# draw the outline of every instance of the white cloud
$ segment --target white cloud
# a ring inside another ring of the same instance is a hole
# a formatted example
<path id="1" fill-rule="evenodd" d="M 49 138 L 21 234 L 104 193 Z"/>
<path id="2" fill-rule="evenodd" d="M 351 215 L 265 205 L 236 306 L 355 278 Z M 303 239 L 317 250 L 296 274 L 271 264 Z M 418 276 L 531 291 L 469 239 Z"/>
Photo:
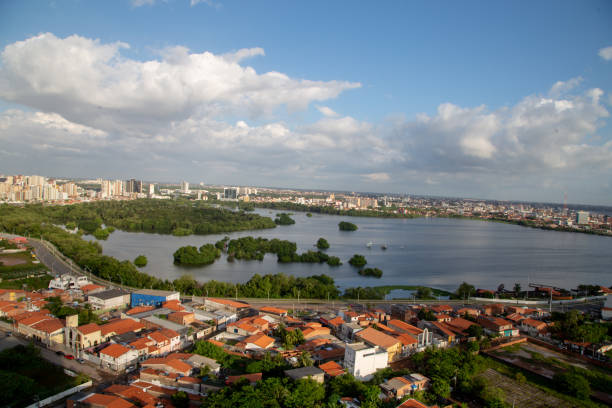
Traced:
<path id="1" fill-rule="evenodd" d="M 612 46 L 607 46 L 609 47 L 602 48 L 599 50 L 598 55 L 602 58 L 607 61 L 612 60 Z"/>
<path id="2" fill-rule="evenodd" d="M 339 116 L 335 111 L 330 108 L 326 106 L 317 106 L 317 111 L 318 109 L 320 113 L 327 117 L 337 117 Z"/>
<path id="3" fill-rule="evenodd" d="M 131 0 L 131 3 L 133 7 L 140 7 L 145 5 L 149 5 L 150 6 L 154 5 L 156 0 Z"/>
<path id="4" fill-rule="evenodd" d="M 113 132 L 131 133 L 145 136 L 169 121 L 182 120 L 196 114 L 204 115 L 229 114 L 255 117 L 270 115 L 283 105 L 290 110 L 305 109 L 310 103 L 335 98 L 345 90 L 358 88 L 361 84 L 342 81 L 317 81 L 293 78 L 278 72 L 257 73 L 253 68 L 237 64 L 244 58 L 265 54 L 261 48 L 246 49 L 220 56 L 208 52 L 194 53 L 183 47 L 172 47 L 162 51 L 161 60 L 138 61 L 122 57 L 121 49 L 129 46 L 120 42 L 104 44 L 99 41 L 74 35 L 63 39 L 47 33 L 8 45 L 2 52 L 2 67 L 0 71 L 0 98 L 25 105 L 43 111 L 54 111 L 71 121 Z"/>
<path id="5" fill-rule="evenodd" d="M 5 47 L 0 68 L 0 99 L 27 106 L 32 112 L 14 109 L 0 113 L 0 159 L 4 168 L 37 173 L 70 175 L 79 169 L 87 169 L 91 176 L 125 177 L 129 174 L 146 178 L 171 180 L 206 171 L 205 179 L 226 182 L 329 188 L 352 188 L 372 186 L 398 191 L 422 188 L 424 193 L 475 195 L 484 190 L 488 196 L 558 188 L 583 190 L 585 181 L 608 180 L 612 167 L 612 143 L 609 136 L 596 133 L 609 115 L 601 100 L 609 98 L 598 88 L 579 92 L 580 77 L 555 83 L 546 95 L 528 95 L 513 106 L 490 110 L 485 106 L 465 107 L 443 102 L 433 114 L 419 114 L 413 119 L 394 117 L 376 124 L 341 115 L 321 103 L 361 84 L 342 81 L 316 81 L 292 78 L 279 72 L 257 73 L 253 68 L 239 64 L 247 58 L 266 55 L 262 48 L 249 48 L 222 55 L 192 52 L 181 45 L 161 50 L 159 60 L 139 61 L 124 57 L 121 51 L 129 46 L 121 42 L 107 43 L 77 36 L 61 39 L 47 33 Z M 280 108 L 299 109 L 313 104 L 323 116 L 314 123 L 292 125 L 287 116 L 275 114 Z M 601 197 L 612 196 L 612 192 L 602 187 L 598 190 Z"/>
<path id="6" fill-rule="evenodd" d="M 553 97 L 558 97 L 568 92 L 578 86 L 583 80 L 583 78 L 579 76 L 580 77 L 573 78 L 567 81 L 558 81 L 550 88 L 549 95 Z"/>
<path id="7" fill-rule="evenodd" d="M 374 173 L 366 174 L 362 175 L 364 178 L 370 181 L 377 182 L 385 182 L 390 180 L 390 175 L 387 173 L 381 172 L 379 173 Z"/>

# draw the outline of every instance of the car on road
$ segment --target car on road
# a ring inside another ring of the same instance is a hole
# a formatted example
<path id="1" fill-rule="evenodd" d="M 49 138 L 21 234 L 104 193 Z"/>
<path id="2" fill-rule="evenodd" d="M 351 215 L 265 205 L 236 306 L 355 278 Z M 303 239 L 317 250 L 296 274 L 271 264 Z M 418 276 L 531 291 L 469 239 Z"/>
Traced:
<path id="1" fill-rule="evenodd" d="M 83 364 L 85 360 L 81 358 L 78 358 L 77 361 L 82 364 Z"/>
<path id="2" fill-rule="evenodd" d="M 75 357 L 74 356 L 70 354 L 66 354 L 64 357 L 67 359 L 72 360 L 74 360 Z"/>
<path id="3" fill-rule="evenodd" d="M 58 350 L 57 352 L 56 350 L 56 354 L 62 356 L 60 355 L 64 355 L 64 352 Z"/>

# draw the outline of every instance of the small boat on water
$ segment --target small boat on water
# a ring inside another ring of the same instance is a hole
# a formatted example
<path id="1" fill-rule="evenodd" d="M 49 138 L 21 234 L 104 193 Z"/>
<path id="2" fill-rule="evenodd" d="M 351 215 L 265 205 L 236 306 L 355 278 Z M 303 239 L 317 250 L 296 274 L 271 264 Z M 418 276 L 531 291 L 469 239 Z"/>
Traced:
<path id="1" fill-rule="evenodd" d="M 367 248 L 371 248 L 373 244 L 373 242 L 371 241 L 367 243 L 366 246 Z"/>
<path id="2" fill-rule="evenodd" d="M 385 244 L 381 245 L 381 249 L 384 250 L 388 249 L 387 248 L 387 246 L 388 245 Z"/>

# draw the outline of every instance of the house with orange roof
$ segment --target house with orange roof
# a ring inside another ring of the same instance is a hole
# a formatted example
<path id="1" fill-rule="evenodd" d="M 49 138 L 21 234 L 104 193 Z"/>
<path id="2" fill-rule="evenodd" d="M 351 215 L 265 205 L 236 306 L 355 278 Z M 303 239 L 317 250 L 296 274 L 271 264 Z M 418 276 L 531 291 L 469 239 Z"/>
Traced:
<path id="1" fill-rule="evenodd" d="M 184 311 L 185 309 L 181 304 L 179 299 L 173 299 L 162 303 L 162 307 L 176 312 Z"/>
<path id="2" fill-rule="evenodd" d="M 286 309 L 283 309 L 275 307 L 266 306 L 259 309 L 259 314 L 262 315 L 270 315 L 276 317 L 282 317 L 287 316 L 288 312 Z"/>
<path id="3" fill-rule="evenodd" d="M 50 318 L 36 323 L 30 326 L 33 338 L 44 344 L 49 345 L 53 343 L 62 344 L 64 343 L 64 325 L 62 321 L 56 318 Z"/>
<path id="4" fill-rule="evenodd" d="M 544 322 L 530 318 L 527 318 L 521 321 L 520 330 L 527 333 L 531 336 L 536 337 L 547 327 L 547 324 Z"/>
<path id="5" fill-rule="evenodd" d="M 126 367 L 137 362 L 138 358 L 138 352 L 134 350 L 119 344 L 111 344 L 100 351 L 99 355 L 102 365 L 117 371 L 125 370 Z"/>
<path id="6" fill-rule="evenodd" d="M 416 348 L 420 349 L 431 345 L 433 341 L 433 334 L 427 327 L 421 328 L 412 325 L 397 319 L 392 319 L 387 322 L 387 326 L 396 331 L 412 337 L 416 339 Z M 410 351 L 410 346 L 407 351 Z"/>
<path id="7" fill-rule="evenodd" d="M 341 328 L 343 323 L 345 323 L 343 318 L 339 316 L 337 316 L 333 318 L 328 320 L 322 320 L 322 322 L 330 328 L 334 334 L 337 334 L 341 332 Z"/>
<path id="8" fill-rule="evenodd" d="M 242 341 L 245 345 L 245 349 L 250 350 L 262 350 L 271 348 L 274 344 L 274 338 L 268 336 L 262 333 L 261 333 L 250 336 Z"/>
<path id="9" fill-rule="evenodd" d="M 101 336 L 105 341 L 111 338 L 112 336 L 124 334 L 130 332 L 139 332 L 145 329 L 145 325 L 138 321 L 129 318 L 127 319 L 117 319 L 110 321 L 105 324 L 100 326 L 101 332 Z"/>
<path id="10" fill-rule="evenodd" d="M 302 331 L 305 340 L 308 340 L 313 339 L 320 336 L 328 336 L 332 333 L 331 332 L 330 328 L 326 327 L 308 327 Z"/>
<path id="11" fill-rule="evenodd" d="M 384 350 L 388 353 L 388 362 L 391 362 L 398 358 L 401 354 L 402 348 L 401 342 L 397 339 L 370 327 L 355 334 L 355 337 L 360 341 L 362 341 L 371 346 L 380 348 Z"/>
<path id="12" fill-rule="evenodd" d="M 88 295 L 93 294 L 104 291 L 106 289 L 104 286 L 93 284 L 87 284 L 80 287 L 80 289 L 84 295 Z"/>
<path id="13" fill-rule="evenodd" d="M 395 408 L 438 408 L 438 405 L 430 406 L 426 405 L 415 399 L 407 399 L 402 403 Z"/>
<path id="14" fill-rule="evenodd" d="M 250 308 L 249 304 L 227 299 L 215 298 L 205 298 L 205 306 L 214 309 L 223 309 L 236 314 L 240 317 L 244 317 L 248 312 Z"/>
<path id="15" fill-rule="evenodd" d="M 429 327 L 438 335 L 442 337 L 447 344 L 453 344 L 456 340 L 457 336 L 454 330 L 451 330 L 451 327 L 447 325 L 449 324 L 436 322 L 429 322 Z"/>
<path id="16" fill-rule="evenodd" d="M 104 389 L 105 393 L 118 396 L 123 398 L 133 403 L 137 404 L 141 406 L 152 405 L 154 406 L 162 401 L 159 399 L 145 392 L 140 388 L 129 385 L 114 384 Z"/>
<path id="17" fill-rule="evenodd" d="M 327 362 L 319 365 L 319 368 L 324 371 L 326 376 L 332 378 L 341 375 L 345 374 L 345 372 L 342 366 L 336 362 L 334 361 L 329 361 Z"/>
<path id="18" fill-rule="evenodd" d="M 173 373 L 180 374 L 185 376 L 189 376 L 192 370 L 192 366 L 180 359 L 166 358 L 151 358 L 141 362 L 141 367 L 157 369 L 158 370 L 162 370 L 168 373 Z"/>
<path id="19" fill-rule="evenodd" d="M 226 385 L 231 385 L 243 379 L 246 379 L 251 385 L 255 385 L 257 382 L 262 380 L 262 373 L 256 373 L 252 374 L 245 374 L 233 376 L 228 376 L 225 381 Z"/>
<path id="20" fill-rule="evenodd" d="M 481 314 L 481 312 L 479 309 L 467 307 L 459 308 L 456 312 L 457 316 L 461 317 L 466 315 L 471 316 L 475 318 Z"/>
<path id="21" fill-rule="evenodd" d="M 76 327 L 67 327 L 66 332 L 68 347 L 79 350 L 85 349 L 96 346 L 103 342 L 101 333 L 101 329 L 99 325 L 95 323 L 90 323 L 88 324 Z"/>
<path id="22" fill-rule="evenodd" d="M 430 307 L 431 310 L 435 313 L 444 313 L 448 314 L 453 312 L 453 308 L 450 306 L 446 304 L 442 304 L 444 305 L 435 305 Z"/>
<path id="23" fill-rule="evenodd" d="M 115 395 L 92 393 L 78 399 L 82 394 L 76 394 L 69 398 L 66 404 L 68 408 L 136 408 L 136 405 L 122 398 Z"/>
<path id="24" fill-rule="evenodd" d="M 174 322 L 181 325 L 187 325 L 195 321 L 195 313 L 191 312 L 181 311 L 176 311 L 178 312 L 174 312 L 167 315 L 167 319 L 170 321 Z"/>
<path id="25" fill-rule="evenodd" d="M 480 316 L 477 321 L 484 329 L 487 334 L 496 334 L 502 337 L 511 337 L 518 336 L 518 329 L 513 328 L 512 322 L 506 320 L 501 318 L 495 317 L 484 317 Z"/>
<path id="26" fill-rule="evenodd" d="M 155 307 L 154 306 L 146 305 L 139 305 L 141 306 L 136 306 L 132 308 L 125 312 L 126 314 L 130 316 L 135 315 L 142 313 L 151 311 L 155 309 Z"/>
<path id="27" fill-rule="evenodd" d="M 261 318 L 266 324 L 262 326 L 261 321 L 260 324 L 254 323 L 252 318 L 245 318 L 232 323 L 229 323 L 226 327 L 226 332 L 236 334 L 243 336 L 250 336 L 259 333 L 263 331 L 260 327 L 267 327 L 267 321 Z"/>
<path id="28" fill-rule="evenodd" d="M 401 342 L 402 346 L 402 355 L 406 355 L 416 351 L 418 343 L 416 338 L 408 334 L 403 333 L 399 333 L 392 336 Z"/>
<path id="29" fill-rule="evenodd" d="M 25 291 L 23 290 L 11 289 L 0 289 L 0 300 L 9 301 L 16 301 L 21 298 L 25 296 Z"/>

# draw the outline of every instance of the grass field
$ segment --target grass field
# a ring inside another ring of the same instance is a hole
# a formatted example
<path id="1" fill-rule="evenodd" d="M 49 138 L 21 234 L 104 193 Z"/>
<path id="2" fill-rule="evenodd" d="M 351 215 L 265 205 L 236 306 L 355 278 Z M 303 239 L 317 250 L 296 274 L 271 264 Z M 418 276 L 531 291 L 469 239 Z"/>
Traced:
<path id="1" fill-rule="evenodd" d="M 572 407 L 581 407 L 581 405 L 575 405 L 568 401 L 557 397 L 525 382 L 521 383 L 490 368 L 480 375 L 485 378 L 491 386 L 501 389 L 504 393 L 506 403 L 517 408 L 549 408 Z"/>

